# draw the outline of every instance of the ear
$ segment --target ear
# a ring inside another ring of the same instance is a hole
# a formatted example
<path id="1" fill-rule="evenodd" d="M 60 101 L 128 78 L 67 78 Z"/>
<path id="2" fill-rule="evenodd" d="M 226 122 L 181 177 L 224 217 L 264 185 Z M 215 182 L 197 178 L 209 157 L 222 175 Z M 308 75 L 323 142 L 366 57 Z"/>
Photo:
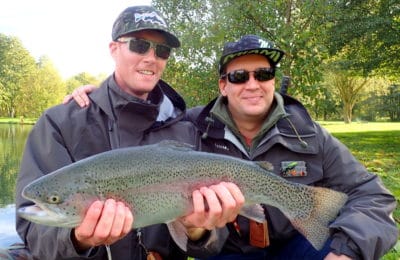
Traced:
<path id="1" fill-rule="evenodd" d="M 219 86 L 219 89 L 222 96 L 226 96 L 227 94 L 225 90 L 226 86 L 226 79 L 222 79 L 220 78 L 218 82 Z"/>
<path id="2" fill-rule="evenodd" d="M 116 42 L 113 41 L 109 43 L 109 50 L 111 55 L 114 60 L 115 60 L 115 58 L 118 47 Z"/>

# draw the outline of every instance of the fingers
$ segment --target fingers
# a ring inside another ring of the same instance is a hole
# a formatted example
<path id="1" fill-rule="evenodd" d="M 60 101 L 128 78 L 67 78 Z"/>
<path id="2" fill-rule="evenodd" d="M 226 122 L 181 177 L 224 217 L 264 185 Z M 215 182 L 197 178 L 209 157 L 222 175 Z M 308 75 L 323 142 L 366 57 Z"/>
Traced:
<path id="1" fill-rule="evenodd" d="M 88 106 L 90 102 L 88 95 L 89 93 L 93 92 L 96 88 L 96 86 L 92 85 L 85 85 L 83 86 L 79 86 L 78 88 L 74 89 L 72 93 L 68 95 L 65 96 L 63 100 L 63 104 L 66 104 L 73 99 L 77 102 L 79 106 L 83 108 L 84 107 Z"/>
<path id="2" fill-rule="evenodd" d="M 72 92 L 72 96 L 77 103 L 78 103 L 80 107 L 84 107 L 89 105 L 89 100 L 88 93 L 92 92 L 96 87 L 92 85 L 85 85 L 77 88 Z"/>
<path id="3" fill-rule="evenodd" d="M 207 187 L 203 187 L 193 192 L 193 204 L 194 208 L 193 213 L 183 218 L 182 223 L 188 228 L 199 227 L 211 230 L 217 227 L 222 227 L 226 225 L 226 223 L 231 222 L 236 218 L 245 201 L 243 194 L 237 186 L 233 183 L 220 182 L 221 183 Z"/>
<path id="4" fill-rule="evenodd" d="M 62 104 L 66 104 L 70 102 L 69 101 L 72 99 L 72 95 L 71 94 L 67 94 L 64 98 L 62 102 Z"/>
<path id="5" fill-rule="evenodd" d="M 203 227 L 207 229 L 213 229 L 219 222 L 219 220 L 223 214 L 223 209 L 218 197 L 218 196 L 214 189 L 216 189 L 215 185 L 214 185 L 209 188 L 203 186 L 200 190 L 201 193 L 204 197 L 206 202 L 207 202 L 209 209 L 207 210 L 209 211 L 204 214 L 205 218 L 204 217 Z"/>
<path id="6" fill-rule="evenodd" d="M 133 220 L 133 216 L 129 208 L 121 202 L 117 202 L 112 199 L 110 199 L 105 202 L 97 201 L 92 204 L 88 210 L 82 223 L 74 230 L 74 234 L 77 242 L 78 242 L 81 249 L 106 244 L 112 244 L 129 233 L 132 227 Z"/>
<path id="7" fill-rule="evenodd" d="M 209 188 L 214 191 L 219 200 L 215 206 L 217 209 L 222 208 L 222 211 L 219 218 L 218 218 L 216 223 L 217 227 L 223 227 L 227 222 L 231 222 L 235 219 L 244 203 L 244 197 L 239 188 L 235 184 L 222 182 L 218 185 L 214 185 Z M 211 206 L 210 207 L 210 213 L 211 211 Z"/>

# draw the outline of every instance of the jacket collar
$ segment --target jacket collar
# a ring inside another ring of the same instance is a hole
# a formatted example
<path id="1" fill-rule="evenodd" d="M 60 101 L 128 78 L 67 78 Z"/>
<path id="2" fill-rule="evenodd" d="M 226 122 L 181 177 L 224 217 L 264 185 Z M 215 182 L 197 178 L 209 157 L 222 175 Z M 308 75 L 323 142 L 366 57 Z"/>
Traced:
<path id="1" fill-rule="evenodd" d="M 274 102 L 271 110 L 263 123 L 259 132 L 253 141 L 253 146 L 257 146 L 267 131 L 269 131 L 279 120 L 288 114 L 285 112 L 283 99 L 281 95 L 275 92 L 274 97 Z M 245 144 L 245 142 L 232 118 L 227 106 L 227 101 L 226 97 L 219 96 L 216 101 L 210 112 L 211 115 L 216 118 L 228 127 L 229 130 L 237 137 L 241 140 L 242 144 Z"/>
<path id="2" fill-rule="evenodd" d="M 262 145 L 272 138 L 279 136 L 276 140 L 289 148 L 289 149 L 303 153 L 314 153 L 317 145 L 315 137 L 315 131 L 314 123 L 307 111 L 301 103 L 292 97 L 275 92 L 276 108 L 270 113 L 270 119 L 264 123 L 262 129 L 256 138 L 259 138 L 258 143 Z M 224 117 L 230 114 L 226 111 L 226 104 L 224 113 L 216 112 L 214 114 L 210 111 L 222 111 L 221 107 L 224 107 L 221 96 L 212 101 L 201 110 L 198 108 L 189 112 L 189 115 L 192 120 L 196 117 L 196 126 L 202 133 L 203 139 L 209 137 L 217 139 L 227 139 L 226 134 L 228 131 L 230 136 L 236 136 L 237 139 L 236 144 L 240 135 L 230 130 L 224 122 L 228 122 Z M 308 147 L 304 147 L 303 139 L 307 139 Z M 286 142 L 286 138 L 293 140 L 293 142 Z M 215 109 L 218 105 L 221 108 Z M 271 142 L 267 145 L 273 145 Z M 217 118 L 215 115 L 219 115 Z"/>
<path id="3" fill-rule="evenodd" d="M 141 122 L 142 126 L 141 128 L 150 128 L 148 127 L 159 128 L 182 119 L 186 110 L 186 105 L 182 97 L 163 80 L 159 81 L 153 91 L 149 93 L 149 98 L 145 101 L 132 96 L 121 90 L 116 83 L 113 75 L 111 75 L 102 83 L 99 89 L 90 94 L 90 98 L 105 112 L 110 119 L 117 121 L 120 116 L 129 114 L 132 120 L 135 122 Z M 133 110 L 138 111 L 135 113 L 126 113 Z"/>

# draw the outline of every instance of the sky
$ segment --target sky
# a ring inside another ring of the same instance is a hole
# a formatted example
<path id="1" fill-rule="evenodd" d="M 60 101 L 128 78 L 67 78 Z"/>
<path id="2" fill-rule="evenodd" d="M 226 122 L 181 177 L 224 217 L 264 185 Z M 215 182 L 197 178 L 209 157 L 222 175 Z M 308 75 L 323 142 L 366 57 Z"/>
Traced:
<path id="1" fill-rule="evenodd" d="M 102 1 L 96 0 L 0 0 L 0 33 L 10 36 L 18 37 L 24 46 L 36 60 L 43 55 L 49 56 L 54 65 L 64 79 L 68 78 L 82 72 L 87 72 L 95 76 L 101 73 L 109 74 L 113 72 L 114 63 L 109 53 L 108 45 L 111 40 L 111 32 L 114 21 L 125 8 L 133 5 L 150 4 L 152 0 L 106 0 Z"/>

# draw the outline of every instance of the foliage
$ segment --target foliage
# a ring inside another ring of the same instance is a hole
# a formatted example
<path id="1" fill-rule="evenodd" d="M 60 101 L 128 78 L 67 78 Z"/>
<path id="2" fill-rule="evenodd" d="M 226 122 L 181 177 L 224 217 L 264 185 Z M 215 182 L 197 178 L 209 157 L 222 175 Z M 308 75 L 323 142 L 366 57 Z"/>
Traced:
<path id="1" fill-rule="evenodd" d="M 351 117 L 348 112 L 343 115 L 341 107 L 344 103 L 342 98 L 333 91 L 331 82 L 325 80 L 329 74 L 344 71 L 348 78 L 344 83 L 356 89 L 352 82 L 384 76 L 388 79 L 381 91 L 373 92 L 369 83 L 354 102 L 352 110 L 355 118 L 366 120 L 399 120 L 398 88 L 389 86 L 399 86 L 400 40 L 400 8 L 397 0 L 361 0 L 312 1 L 290 0 L 267 1 L 177 0 L 164 1 L 153 0 L 153 4 L 165 14 L 172 28 L 181 39 L 182 45 L 171 58 L 163 78 L 183 95 L 189 107 L 206 103 L 218 95 L 217 82 L 218 78 L 217 69 L 218 60 L 225 42 L 236 40 L 246 34 L 257 34 L 275 42 L 278 47 L 286 52 L 277 74 L 277 90 L 283 75 L 290 76 L 292 84 L 289 93 L 302 101 L 316 119 L 334 119 Z M 63 82 L 48 58 L 42 57 L 37 63 L 24 48 L 17 38 L 0 34 L 0 116 L 36 116 L 48 107 L 61 102 L 61 97 L 81 85 L 90 84 L 99 85 L 104 75 L 95 77 L 83 72 Z M 350 110 L 351 106 L 347 106 L 346 112 Z"/>
<path id="2" fill-rule="evenodd" d="M 352 123 L 353 109 L 356 104 L 360 99 L 362 92 L 365 88 L 368 82 L 367 78 L 360 78 L 353 76 L 349 75 L 346 71 L 339 71 L 333 72 L 333 71 L 329 73 L 329 79 L 328 81 L 332 92 L 336 94 L 338 98 L 342 103 L 342 114 L 344 118 L 344 123 Z"/>
<path id="3" fill-rule="evenodd" d="M 163 77 L 182 93 L 190 106 L 206 103 L 217 94 L 217 68 L 218 58 L 225 42 L 236 40 L 246 34 L 257 34 L 275 42 L 277 46 L 285 51 L 286 55 L 278 72 L 277 86 L 282 75 L 289 75 L 292 80 L 292 86 L 288 91 L 304 103 L 317 118 L 340 118 L 340 116 L 350 122 L 353 108 L 367 118 L 380 118 L 386 113 L 374 114 L 377 104 L 369 98 L 370 110 L 357 105 L 364 97 L 354 95 L 345 102 L 328 87 L 333 82 L 324 82 L 323 75 L 330 74 L 332 67 L 349 75 L 343 83 L 355 90 L 360 87 L 352 85 L 356 82 L 361 83 L 369 76 L 391 74 L 392 80 L 384 88 L 397 81 L 399 73 L 394 59 L 400 52 L 393 53 L 399 46 L 399 32 L 394 36 L 390 35 L 399 30 L 399 9 L 395 2 L 390 0 L 378 1 L 298 1 L 294 0 L 266 1 L 239 1 L 229 2 L 220 0 L 208 1 L 191 0 L 187 1 L 167 1 L 153 0 L 153 4 L 165 14 L 171 26 L 181 40 L 182 46 L 176 53 Z M 340 105 L 346 109 L 339 110 Z"/>
<path id="4" fill-rule="evenodd" d="M 346 64 L 346 68 L 358 71 L 364 75 L 364 76 L 379 69 L 379 73 L 386 74 L 393 74 L 398 75 L 398 69 L 400 65 L 400 8 L 398 0 L 367 0 L 363 1 L 357 0 L 352 1 L 342 0 L 337 1 L 329 1 L 329 5 L 332 12 L 328 14 L 327 18 L 328 26 L 325 39 L 325 43 L 329 49 L 331 56 L 339 53 L 344 49 L 350 49 L 345 58 Z"/>
<path id="5" fill-rule="evenodd" d="M 378 107 L 379 110 L 387 114 L 391 121 L 400 121 L 400 85 L 390 85 L 388 89 L 388 93 L 380 97 L 382 101 L 381 103 L 381 107 Z"/>
<path id="6" fill-rule="evenodd" d="M 77 75 L 71 78 L 65 82 L 53 64 L 49 57 L 45 56 L 40 57 L 37 62 L 22 45 L 18 38 L 0 34 L 0 58 L 2 62 L 0 64 L 0 116 L 25 118 L 26 117 L 38 118 L 44 110 L 61 102 L 64 96 L 78 86 L 89 84 L 99 85 L 101 81 L 105 78 L 105 75 L 100 75 L 96 77 L 84 72 Z"/>
<path id="7" fill-rule="evenodd" d="M 24 87 L 28 87 L 31 81 L 34 77 L 35 63 L 34 59 L 30 55 L 28 51 L 23 46 L 19 39 L 0 34 L 0 113 L 9 117 L 15 117 L 17 106 L 21 105 L 17 101 Z"/>
<path id="8" fill-rule="evenodd" d="M 96 77 L 85 72 L 82 72 L 68 79 L 67 78 L 66 85 L 67 93 L 72 93 L 73 90 L 79 86 L 91 84 L 92 85 L 99 86 L 101 83 L 106 77 L 105 75 L 100 75 Z"/>
<path id="9" fill-rule="evenodd" d="M 18 115 L 26 117 L 39 117 L 42 112 L 49 107 L 60 103 L 66 92 L 65 88 L 65 84 L 52 62 L 48 57 L 42 55 L 36 65 L 35 76 L 30 82 L 29 87 L 22 88 L 21 94 L 18 98 L 20 106 L 18 106 L 17 113 Z M 29 102 L 24 102 L 24 100 L 29 100 Z"/>
<path id="10" fill-rule="evenodd" d="M 154 5 L 168 16 L 171 26 L 182 41 L 182 47 L 177 51 L 175 61 L 169 64 L 171 73 L 166 73 L 165 77 L 169 82 L 178 83 L 175 87 L 182 91 L 185 97 L 193 97 L 192 94 L 200 94 L 199 100 L 192 99 L 188 102 L 190 106 L 197 105 L 196 100 L 204 104 L 217 94 L 217 58 L 221 53 L 224 42 L 236 40 L 246 34 L 257 34 L 275 42 L 278 47 L 286 51 L 286 57 L 281 65 L 280 75 L 288 75 L 292 77 L 292 83 L 295 87 L 294 92 L 301 93 L 305 96 L 314 96 L 320 91 L 318 82 L 321 78 L 321 72 L 315 69 L 324 57 L 323 47 L 318 41 L 318 35 L 322 29 L 320 21 L 324 14 L 321 1 L 276 1 L 272 2 L 258 1 L 239 1 L 229 2 L 220 0 L 212 1 L 153 1 Z"/>

